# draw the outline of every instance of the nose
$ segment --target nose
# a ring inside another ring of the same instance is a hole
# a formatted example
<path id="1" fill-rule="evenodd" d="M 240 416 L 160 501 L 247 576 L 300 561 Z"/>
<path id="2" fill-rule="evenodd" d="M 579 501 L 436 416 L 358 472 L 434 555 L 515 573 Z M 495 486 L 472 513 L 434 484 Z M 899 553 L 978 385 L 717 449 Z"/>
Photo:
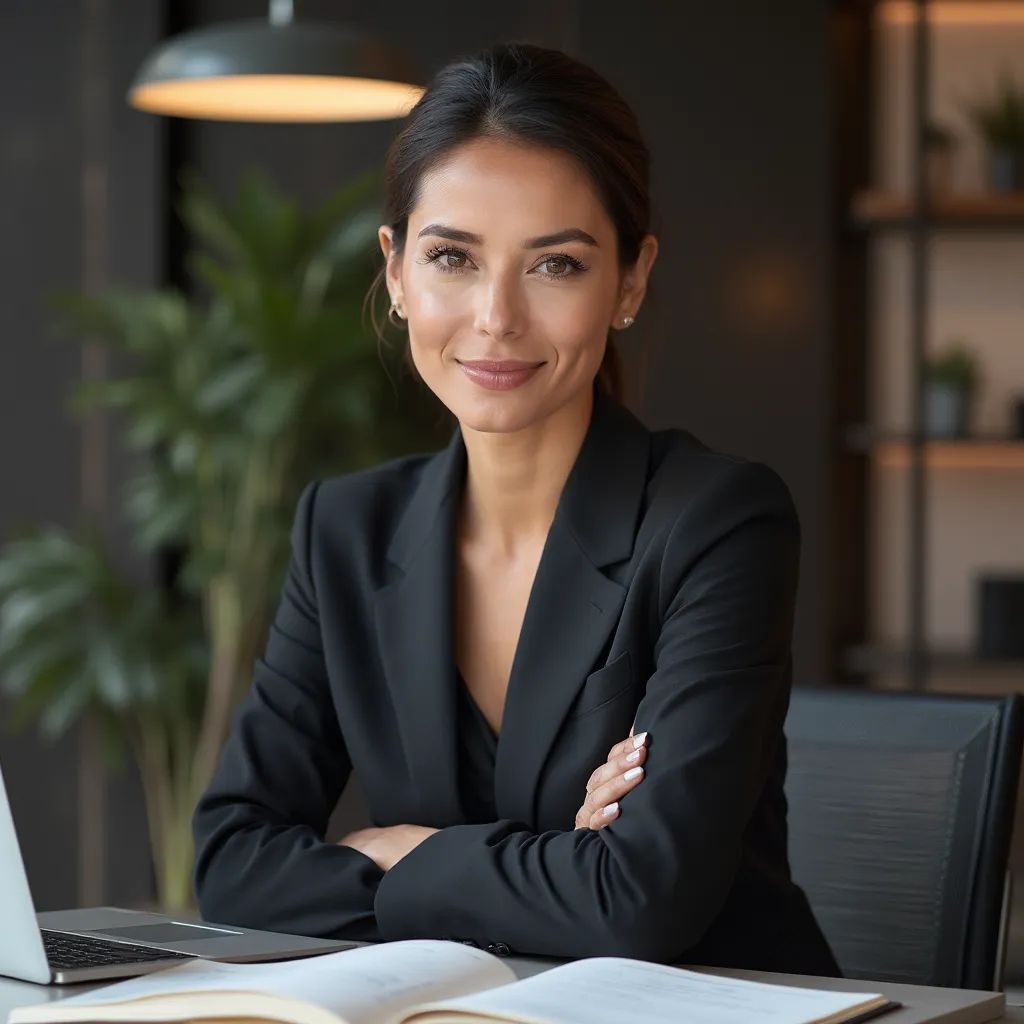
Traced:
<path id="1" fill-rule="evenodd" d="M 482 283 L 474 317 L 474 327 L 479 333 L 498 338 L 514 337 L 521 333 L 522 319 L 522 303 L 514 273 L 497 274 L 489 281 Z"/>

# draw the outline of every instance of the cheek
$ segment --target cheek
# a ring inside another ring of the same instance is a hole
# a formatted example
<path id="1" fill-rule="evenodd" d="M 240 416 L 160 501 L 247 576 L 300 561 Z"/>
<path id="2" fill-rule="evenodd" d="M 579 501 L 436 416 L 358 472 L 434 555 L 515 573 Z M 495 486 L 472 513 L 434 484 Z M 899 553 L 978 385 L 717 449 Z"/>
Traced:
<path id="1" fill-rule="evenodd" d="M 428 278 L 424 277 L 407 290 L 406 312 L 408 317 L 407 329 L 414 362 L 422 374 L 430 373 L 429 366 L 421 364 L 420 359 L 435 359 L 456 332 L 465 310 L 465 299 L 459 300 L 455 289 L 442 287 Z"/>
<path id="2" fill-rule="evenodd" d="M 584 325 L 577 320 L 564 324 L 564 330 L 558 331 L 558 325 L 552 325 L 549 334 L 552 346 L 556 350 L 559 362 L 565 369 L 577 367 L 585 371 L 599 366 L 603 355 L 603 333 L 599 324 L 595 322 Z"/>
<path id="3" fill-rule="evenodd" d="M 470 308 L 470 298 L 468 290 L 458 280 L 452 281 L 430 266 L 421 266 L 407 274 L 407 285 L 408 307 L 416 320 L 422 322 L 438 321 L 464 315 Z"/>
<path id="4" fill-rule="evenodd" d="M 553 348 L 557 351 L 559 362 L 588 372 L 599 367 L 604 351 L 604 339 L 607 334 L 610 316 L 604 294 L 597 290 L 580 288 L 570 299 L 550 303 L 538 319 Z M 558 286 L 551 286 L 553 292 Z"/>

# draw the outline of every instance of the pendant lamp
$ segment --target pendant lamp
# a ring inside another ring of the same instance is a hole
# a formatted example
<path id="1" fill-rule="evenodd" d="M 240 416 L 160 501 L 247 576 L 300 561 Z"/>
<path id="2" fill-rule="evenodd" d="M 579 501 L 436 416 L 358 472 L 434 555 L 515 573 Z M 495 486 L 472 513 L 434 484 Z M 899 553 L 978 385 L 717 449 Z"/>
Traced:
<path id="1" fill-rule="evenodd" d="M 293 0 L 270 0 L 268 20 L 250 19 L 197 29 L 168 39 L 145 59 L 128 92 L 128 102 L 139 110 L 172 116 L 234 121 L 291 122 L 319 122 L 375 120 L 404 117 L 424 92 L 410 63 L 396 48 L 340 24 L 294 21 Z"/>

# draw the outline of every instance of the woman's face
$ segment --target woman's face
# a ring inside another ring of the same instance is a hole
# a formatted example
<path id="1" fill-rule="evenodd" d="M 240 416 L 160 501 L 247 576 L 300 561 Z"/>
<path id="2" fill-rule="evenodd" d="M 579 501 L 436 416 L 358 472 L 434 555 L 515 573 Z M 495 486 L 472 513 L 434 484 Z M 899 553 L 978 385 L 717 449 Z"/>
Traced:
<path id="1" fill-rule="evenodd" d="M 482 431 L 514 431 L 532 425 L 573 400 L 586 400 L 603 356 L 609 325 L 620 325 L 622 315 L 636 315 L 653 254 L 647 244 L 634 272 L 620 275 L 614 228 L 584 170 L 561 152 L 492 140 L 477 140 L 456 148 L 421 181 L 420 196 L 409 217 L 405 251 L 388 259 L 387 288 L 407 319 L 412 359 L 428 386 L 465 426 Z M 386 258 L 391 254 L 391 229 L 382 225 L 379 238 Z M 505 365 L 500 368 L 469 365 L 489 361 Z M 507 364 L 521 369 L 508 373 Z"/>

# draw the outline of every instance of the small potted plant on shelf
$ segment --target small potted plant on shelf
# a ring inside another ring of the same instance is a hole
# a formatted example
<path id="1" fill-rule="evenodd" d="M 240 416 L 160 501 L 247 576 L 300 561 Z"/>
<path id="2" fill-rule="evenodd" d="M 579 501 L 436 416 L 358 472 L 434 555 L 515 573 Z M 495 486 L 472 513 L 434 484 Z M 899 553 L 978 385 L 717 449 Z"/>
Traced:
<path id="1" fill-rule="evenodd" d="M 979 380 L 977 360 L 962 338 L 954 338 L 945 349 L 926 360 L 924 371 L 923 411 L 925 434 L 934 437 L 962 437 L 968 434 L 972 400 Z"/>
<path id="2" fill-rule="evenodd" d="M 952 187 L 953 162 L 957 145 L 956 135 L 945 124 L 932 120 L 925 125 L 924 134 L 925 170 L 928 192 L 932 195 L 948 194 Z"/>
<path id="3" fill-rule="evenodd" d="M 987 145 L 989 164 L 989 186 L 993 191 L 1004 193 L 1024 190 L 1024 87 L 1017 84 L 1009 72 L 1004 69 L 990 95 L 970 101 L 967 105 L 967 112 Z"/>

